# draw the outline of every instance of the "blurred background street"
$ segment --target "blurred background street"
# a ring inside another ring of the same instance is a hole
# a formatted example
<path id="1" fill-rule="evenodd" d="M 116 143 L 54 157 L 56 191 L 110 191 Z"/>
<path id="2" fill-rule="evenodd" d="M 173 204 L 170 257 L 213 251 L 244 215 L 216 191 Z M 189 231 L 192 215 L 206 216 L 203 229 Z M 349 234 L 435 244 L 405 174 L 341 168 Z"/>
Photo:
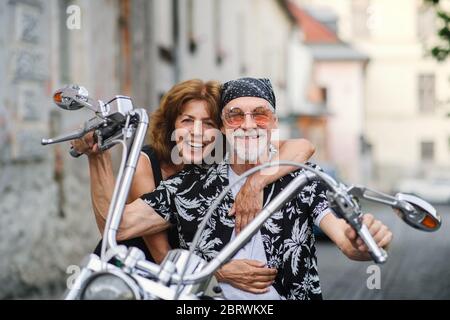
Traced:
<path id="1" fill-rule="evenodd" d="M 363 203 L 364 212 L 372 213 L 390 228 L 394 234 L 394 239 L 388 253 L 389 257 L 387 262 L 381 266 L 381 288 L 369 290 L 366 284 L 369 277 L 373 272 L 367 273 L 367 268 L 374 263 L 368 262 L 355 262 L 347 259 L 332 242 L 324 240 L 319 241 L 317 245 L 319 273 L 324 299 L 450 299 L 450 224 L 448 220 L 450 213 L 450 206 L 436 206 L 436 210 L 442 214 L 443 223 L 439 232 L 435 233 L 426 233 L 410 228 L 387 207 Z"/>
<path id="2" fill-rule="evenodd" d="M 382 268 L 382 290 L 365 290 L 367 264 L 350 262 L 328 243 L 319 243 L 319 265 L 325 298 L 347 299 L 366 298 L 449 298 L 450 229 L 448 224 L 450 199 L 450 45 L 449 16 L 450 0 L 56 0 L 0 0 L 0 299 L 59 297 L 65 285 L 67 266 L 79 264 L 82 258 L 92 250 L 99 238 L 92 211 L 89 189 L 89 173 L 85 157 L 74 159 L 68 155 L 69 144 L 41 147 L 40 140 L 77 129 L 91 114 L 82 110 L 69 113 L 57 108 L 52 102 L 52 92 L 71 82 L 87 87 L 91 98 L 106 100 L 120 94 L 132 96 L 135 107 L 143 107 L 150 113 L 157 108 L 160 99 L 175 83 L 192 78 L 224 81 L 245 76 L 270 78 L 275 89 L 281 139 L 304 137 L 315 145 L 317 151 L 311 160 L 339 179 L 352 184 L 362 184 L 390 193 L 401 191 L 415 194 L 440 206 L 444 222 L 441 230 L 432 235 L 413 230 L 382 207 L 381 215 L 396 234 L 389 262 Z"/>

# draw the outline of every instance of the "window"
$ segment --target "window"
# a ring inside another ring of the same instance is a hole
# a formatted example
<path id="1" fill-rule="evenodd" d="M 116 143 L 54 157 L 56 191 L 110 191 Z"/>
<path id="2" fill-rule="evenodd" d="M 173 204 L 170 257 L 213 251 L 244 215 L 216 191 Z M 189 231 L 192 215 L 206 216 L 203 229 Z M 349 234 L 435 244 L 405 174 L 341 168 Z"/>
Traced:
<path id="1" fill-rule="evenodd" d="M 187 30 L 189 53 L 194 54 L 197 50 L 197 42 L 195 38 L 194 23 L 195 19 L 194 18 L 194 0 L 187 0 Z"/>
<path id="2" fill-rule="evenodd" d="M 70 33 L 66 25 L 67 14 L 66 13 L 67 7 L 71 4 L 69 0 L 62 0 L 58 2 L 59 8 L 59 45 L 60 69 L 60 81 L 64 83 L 71 83 L 70 76 L 71 49 L 70 46 Z"/>
<path id="3" fill-rule="evenodd" d="M 173 64 L 175 61 L 174 53 L 172 49 L 159 45 L 158 48 L 158 53 L 161 60 L 171 64 Z"/>
<path id="4" fill-rule="evenodd" d="M 434 111 L 435 107 L 435 78 L 434 74 L 420 74 L 418 79 L 419 111 L 425 113 L 429 113 Z"/>
<path id="5" fill-rule="evenodd" d="M 178 49 L 179 43 L 180 28 L 179 13 L 179 0 L 172 0 L 172 18 L 173 16 L 172 23 L 172 29 L 173 49 L 173 53 L 170 58 L 171 58 L 171 61 L 175 63 L 176 56 L 175 58 L 175 56 Z"/>
<path id="6" fill-rule="evenodd" d="M 217 65 L 221 65 L 223 61 L 223 50 L 221 42 L 221 17 L 220 4 L 220 0 L 214 0 L 213 5 L 213 34 L 215 49 L 215 57 L 216 63 Z"/>
<path id="7" fill-rule="evenodd" d="M 238 46 L 237 50 L 239 66 L 239 73 L 244 76 L 247 72 L 246 61 L 246 47 L 247 39 L 246 35 L 247 27 L 246 21 L 247 21 L 243 13 L 241 12 L 240 12 L 237 17 L 237 36 Z"/>
<path id="8" fill-rule="evenodd" d="M 313 103 L 319 105 L 326 105 L 328 96 L 327 89 L 326 87 L 317 85 L 313 85 L 309 88 L 308 93 L 308 100 Z"/>
<path id="9" fill-rule="evenodd" d="M 352 29 L 354 37 L 366 37 L 370 36 L 370 31 L 368 26 L 370 1 L 368 0 L 363 0 L 359 1 L 352 1 Z"/>
<path id="10" fill-rule="evenodd" d="M 420 40 L 425 40 L 431 36 L 435 35 L 435 15 L 434 10 L 429 6 L 424 6 L 426 5 L 419 7 L 417 14 L 417 35 Z"/>
<path id="11" fill-rule="evenodd" d="M 422 141 L 421 144 L 421 160 L 424 161 L 433 161 L 434 159 L 434 142 L 428 141 Z"/>

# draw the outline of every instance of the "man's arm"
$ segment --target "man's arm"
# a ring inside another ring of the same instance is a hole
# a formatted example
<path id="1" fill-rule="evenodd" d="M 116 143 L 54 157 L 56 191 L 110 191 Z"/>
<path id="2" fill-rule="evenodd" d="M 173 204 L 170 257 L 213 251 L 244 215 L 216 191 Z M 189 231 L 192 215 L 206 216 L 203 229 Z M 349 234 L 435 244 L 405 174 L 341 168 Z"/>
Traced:
<path id="1" fill-rule="evenodd" d="M 338 247 L 349 259 L 360 261 L 367 261 L 372 259 L 368 252 L 368 248 L 358 236 L 354 229 L 352 228 L 342 219 L 338 218 L 331 212 L 323 217 L 320 223 L 320 227 L 322 230 Z M 365 214 L 363 218 L 363 222 L 368 228 L 378 246 L 386 249 L 392 240 L 393 236 L 391 231 L 381 221 L 377 220 L 370 214 Z"/>
<path id="2" fill-rule="evenodd" d="M 136 199 L 135 201 L 125 206 L 125 208 L 120 226 L 118 231 L 117 238 L 119 241 L 128 239 L 156 234 L 170 227 L 170 223 L 163 218 L 150 206 L 141 199 Z"/>
<path id="3" fill-rule="evenodd" d="M 253 220 L 257 213 L 262 209 L 263 203 L 263 191 L 265 187 L 289 173 L 299 169 L 298 167 L 290 166 L 281 166 L 277 167 L 267 168 L 259 171 L 249 177 L 237 195 L 232 209 L 229 215 L 236 215 L 235 224 L 236 232 L 238 233 Z M 280 141 L 279 146 L 279 151 L 271 161 L 287 160 L 297 162 L 305 162 L 312 156 L 315 150 L 313 145 L 307 139 L 290 139 L 292 140 Z"/>

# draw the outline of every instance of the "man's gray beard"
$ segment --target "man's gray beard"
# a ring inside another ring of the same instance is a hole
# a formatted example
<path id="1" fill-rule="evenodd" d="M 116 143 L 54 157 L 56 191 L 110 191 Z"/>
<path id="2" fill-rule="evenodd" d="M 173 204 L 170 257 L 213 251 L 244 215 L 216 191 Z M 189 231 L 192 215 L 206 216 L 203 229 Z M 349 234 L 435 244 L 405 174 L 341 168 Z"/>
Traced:
<path id="1" fill-rule="evenodd" d="M 262 137 L 256 142 L 257 146 L 250 146 L 247 150 L 245 147 L 245 143 L 236 143 L 235 141 L 234 150 L 238 158 L 238 164 L 242 161 L 246 163 L 258 163 L 258 161 L 267 151 L 268 153 L 268 148 L 267 137 Z"/>

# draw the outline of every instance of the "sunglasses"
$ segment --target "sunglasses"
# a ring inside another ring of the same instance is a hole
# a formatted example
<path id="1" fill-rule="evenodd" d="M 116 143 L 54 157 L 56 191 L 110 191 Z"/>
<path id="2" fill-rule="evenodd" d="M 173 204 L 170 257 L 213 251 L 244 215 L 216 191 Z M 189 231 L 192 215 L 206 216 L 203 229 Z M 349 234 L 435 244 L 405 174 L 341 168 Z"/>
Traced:
<path id="1" fill-rule="evenodd" d="M 272 111 L 265 107 L 256 107 L 253 111 L 249 112 L 245 112 L 238 107 L 234 107 L 227 111 L 223 115 L 223 119 L 226 124 L 233 127 L 240 127 L 245 121 L 246 114 L 250 114 L 257 125 L 261 127 L 267 127 L 273 119 L 274 115 Z"/>

